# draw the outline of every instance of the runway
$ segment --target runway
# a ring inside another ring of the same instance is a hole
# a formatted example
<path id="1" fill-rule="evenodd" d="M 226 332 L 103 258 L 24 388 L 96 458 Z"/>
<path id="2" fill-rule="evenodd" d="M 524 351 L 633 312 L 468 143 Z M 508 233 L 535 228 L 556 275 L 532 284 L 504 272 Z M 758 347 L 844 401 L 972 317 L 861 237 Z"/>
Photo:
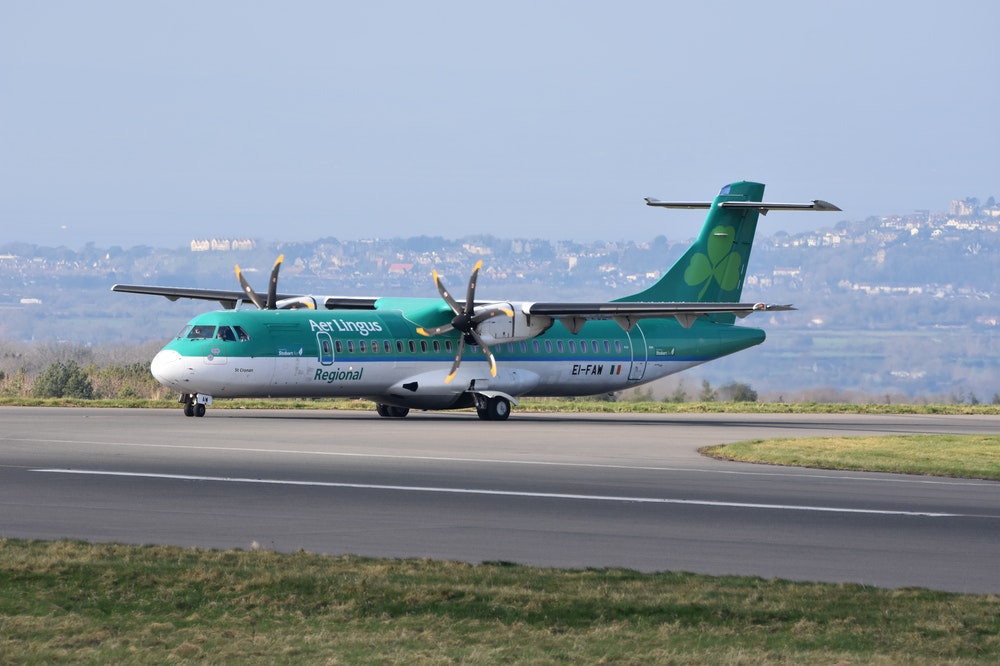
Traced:
<path id="1" fill-rule="evenodd" d="M 380 419 L 372 412 L 237 410 L 210 409 L 205 418 L 185 418 L 179 410 L 0 408 L 0 537 L 177 544 L 215 548 L 251 548 L 392 557 L 423 557 L 474 562 L 499 560 L 553 567 L 621 567 L 862 584 L 890 588 L 913 586 L 949 591 L 1000 594 L 1000 482 L 797 469 L 721 462 L 699 456 L 697 447 L 754 438 L 907 433 L 1000 433 L 1000 417 L 809 415 L 566 415 L 517 413 L 507 422 L 483 422 L 471 413 L 415 413 L 405 419 Z"/>

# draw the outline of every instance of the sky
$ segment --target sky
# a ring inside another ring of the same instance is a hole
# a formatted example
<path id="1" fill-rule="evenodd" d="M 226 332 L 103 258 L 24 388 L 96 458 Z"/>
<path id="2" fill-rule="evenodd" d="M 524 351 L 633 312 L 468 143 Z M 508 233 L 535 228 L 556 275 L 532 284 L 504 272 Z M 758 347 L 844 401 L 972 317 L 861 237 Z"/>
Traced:
<path id="1" fill-rule="evenodd" d="M 952 198 L 1000 196 L 1000 79 L 1000 3 L 984 0 L 686 2 L 562 0 L 363 2 L 217 0 L 212 2 L 6 1 L 0 4 L 0 245 L 12 241 L 52 245 L 183 247 L 194 238 L 251 237 L 265 242 L 488 234 L 499 237 L 598 240 L 684 239 L 695 234 L 704 213 L 647 208 L 642 199 L 710 200 L 727 181 L 764 181 L 767 201 L 831 200 L 845 212 L 769 214 L 764 229 L 793 231 L 919 209 L 946 210 Z"/>

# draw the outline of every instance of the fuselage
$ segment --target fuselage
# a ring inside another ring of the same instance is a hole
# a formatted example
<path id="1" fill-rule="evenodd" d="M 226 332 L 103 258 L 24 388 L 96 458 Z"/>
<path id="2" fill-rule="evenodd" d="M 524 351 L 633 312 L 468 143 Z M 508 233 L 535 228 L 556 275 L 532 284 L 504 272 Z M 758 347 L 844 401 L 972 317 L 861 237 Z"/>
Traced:
<path id="1" fill-rule="evenodd" d="M 183 394 L 203 394 L 216 397 L 358 397 L 404 408 L 443 409 L 471 406 L 470 391 L 494 391 L 513 396 L 582 396 L 613 392 L 636 386 L 763 342 L 766 334 L 760 329 L 702 320 L 685 329 L 675 319 L 647 319 L 626 330 L 613 321 L 588 321 L 575 335 L 557 322 L 546 333 L 533 338 L 491 345 L 497 364 L 497 377 L 491 376 L 488 363 L 477 347 L 466 347 L 465 359 L 452 382 L 445 381 L 461 336 L 460 332 L 428 338 L 415 331 L 440 309 L 437 300 L 407 299 L 408 307 L 366 310 L 225 310 L 201 314 L 190 321 L 154 358 L 151 370 L 160 383 Z"/>

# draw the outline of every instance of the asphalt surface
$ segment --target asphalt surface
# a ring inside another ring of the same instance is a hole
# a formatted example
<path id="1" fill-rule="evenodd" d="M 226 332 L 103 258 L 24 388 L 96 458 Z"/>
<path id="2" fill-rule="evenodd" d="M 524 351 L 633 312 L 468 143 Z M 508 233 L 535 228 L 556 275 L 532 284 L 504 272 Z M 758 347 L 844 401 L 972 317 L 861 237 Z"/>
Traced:
<path id="1" fill-rule="evenodd" d="M 0 533 L 1 537 L 175 544 L 215 548 L 251 548 L 392 557 L 424 557 L 475 562 L 506 561 L 556 567 L 618 567 L 723 574 L 1000 594 L 1000 482 L 813 470 L 721 462 L 699 456 L 697 447 L 751 438 L 908 433 L 1000 433 L 1000 417 L 809 415 L 540 415 L 517 413 L 505 422 L 482 422 L 471 413 L 414 413 L 406 419 L 380 419 L 372 412 L 210 410 L 205 418 L 185 418 L 179 410 L 59 409 L 2 407 L 0 411 Z"/>

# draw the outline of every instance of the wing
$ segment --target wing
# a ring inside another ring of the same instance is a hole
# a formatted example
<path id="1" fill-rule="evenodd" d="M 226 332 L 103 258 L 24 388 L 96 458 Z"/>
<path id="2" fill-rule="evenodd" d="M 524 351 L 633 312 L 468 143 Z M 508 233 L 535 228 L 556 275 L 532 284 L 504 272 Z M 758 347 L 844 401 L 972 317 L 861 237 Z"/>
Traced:
<path id="1" fill-rule="evenodd" d="M 200 300 L 217 301 L 226 309 L 234 309 L 242 303 L 250 300 L 248 295 L 243 291 L 174 287 L 116 284 L 111 289 L 116 292 L 163 296 L 172 301 L 183 298 Z M 279 294 L 275 295 L 280 308 L 282 302 L 300 302 L 304 299 L 311 299 L 318 305 L 327 309 L 374 309 L 377 297 L 325 296 L 312 296 L 297 294 Z"/>
<path id="2" fill-rule="evenodd" d="M 731 314 L 743 318 L 755 312 L 796 310 L 792 305 L 773 305 L 761 303 L 640 302 L 552 303 L 525 303 L 522 307 L 522 312 L 527 315 L 544 316 L 559 320 L 573 333 L 577 333 L 587 320 L 614 319 L 624 330 L 630 330 L 640 319 L 657 318 L 674 318 L 685 328 L 689 328 L 697 318 L 714 314 Z"/>

